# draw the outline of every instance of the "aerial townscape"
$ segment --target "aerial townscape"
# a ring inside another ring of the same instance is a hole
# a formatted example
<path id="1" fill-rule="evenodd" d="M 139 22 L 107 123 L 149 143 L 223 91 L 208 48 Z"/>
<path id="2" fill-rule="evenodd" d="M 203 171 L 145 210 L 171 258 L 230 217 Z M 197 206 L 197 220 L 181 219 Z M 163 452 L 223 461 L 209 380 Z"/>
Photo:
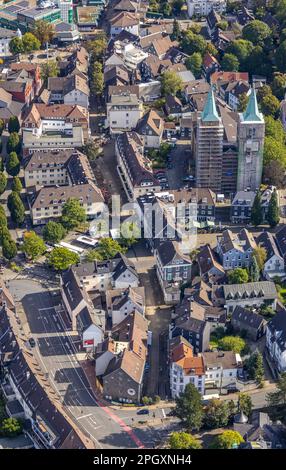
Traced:
<path id="1" fill-rule="evenodd" d="M 159 449 L 286 449 L 286 0 L 0 0 L 0 449 Z"/>

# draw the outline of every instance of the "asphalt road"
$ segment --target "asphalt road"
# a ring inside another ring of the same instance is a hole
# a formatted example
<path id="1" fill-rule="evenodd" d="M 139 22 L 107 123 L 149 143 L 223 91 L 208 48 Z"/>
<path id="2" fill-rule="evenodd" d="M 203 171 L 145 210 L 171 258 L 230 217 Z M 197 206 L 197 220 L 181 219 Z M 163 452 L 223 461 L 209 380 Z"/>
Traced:
<path id="1" fill-rule="evenodd" d="M 61 313 L 58 309 L 59 298 L 52 296 L 45 287 L 40 286 L 38 282 L 18 279 L 10 281 L 9 286 L 12 294 L 21 302 L 27 317 L 31 334 L 37 344 L 33 351 L 43 372 L 46 373 L 51 384 L 57 392 L 66 408 L 78 425 L 89 435 L 93 438 L 98 448 L 135 448 L 144 446 L 136 434 L 111 408 L 101 405 L 94 396 L 86 377 L 75 356 L 75 347 L 66 329 Z"/>

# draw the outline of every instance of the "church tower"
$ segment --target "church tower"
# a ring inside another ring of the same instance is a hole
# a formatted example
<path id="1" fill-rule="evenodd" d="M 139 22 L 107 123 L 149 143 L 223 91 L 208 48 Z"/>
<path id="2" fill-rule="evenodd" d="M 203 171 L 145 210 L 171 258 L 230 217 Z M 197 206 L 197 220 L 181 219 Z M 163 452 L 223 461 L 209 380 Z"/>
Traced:
<path id="1" fill-rule="evenodd" d="M 239 114 L 238 129 L 238 162 L 237 185 L 237 191 L 242 191 L 246 189 L 254 191 L 260 186 L 262 177 L 263 161 L 263 151 L 265 131 L 265 124 L 263 114 L 259 111 L 257 101 L 255 90 L 252 89 L 246 111 Z"/>
<path id="2" fill-rule="evenodd" d="M 211 89 L 209 92 L 206 103 L 201 116 L 198 116 L 194 134 L 194 152 L 196 163 L 196 179 L 197 187 L 204 188 L 208 188 L 216 192 L 221 191 L 222 173 L 223 136 L 224 130 L 221 118 L 217 111 L 213 90 Z"/>

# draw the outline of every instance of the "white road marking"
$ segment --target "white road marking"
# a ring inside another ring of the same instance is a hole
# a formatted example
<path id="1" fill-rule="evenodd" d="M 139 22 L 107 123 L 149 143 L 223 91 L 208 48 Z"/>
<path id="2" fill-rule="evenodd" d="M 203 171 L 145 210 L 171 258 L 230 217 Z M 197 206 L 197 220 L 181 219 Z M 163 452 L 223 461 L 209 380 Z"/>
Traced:
<path id="1" fill-rule="evenodd" d="M 163 418 L 166 418 L 165 410 L 163 408 L 162 410 Z"/>
<path id="2" fill-rule="evenodd" d="M 78 420 L 85 418 L 87 418 L 93 415 L 91 414 L 93 413 L 88 413 L 90 414 L 82 415 L 76 418 Z"/>

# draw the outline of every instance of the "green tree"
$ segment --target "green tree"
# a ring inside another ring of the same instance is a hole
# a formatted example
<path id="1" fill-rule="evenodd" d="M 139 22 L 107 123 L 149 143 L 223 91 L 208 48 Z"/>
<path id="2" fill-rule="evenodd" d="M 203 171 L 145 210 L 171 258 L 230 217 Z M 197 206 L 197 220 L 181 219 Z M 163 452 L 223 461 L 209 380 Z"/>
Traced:
<path id="1" fill-rule="evenodd" d="M 28 231 L 24 233 L 24 239 L 22 247 L 23 251 L 28 258 L 34 260 L 36 259 L 45 253 L 46 249 L 46 248 L 45 244 L 42 238 L 37 235 L 34 231 Z"/>
<path id="2" fill-rule="evenodd" d="M 239 95 L 238 112 L 244 112 L 246 110 L 249 98 L 247 94 L 244 92 Z"/>
<path id="3" fill-rule="evenodd" d="M 41 77 L 43 81 L 45 87 L 46 87 L 48 82 L 48 78 L 53 77 L 57 77 L 59 73 L 59 69 L 58 64 L 56 61 L 47 61 L 41 65 Z"/>
<path id="4" fill-rule="evenodd" d="M 256 74 L 260 74 L 269 78 L 272 74 L 272 64 L 270 61 L 269 57 L 261 46 L 255 46 L 246 59 L 243 65 L 244 70 L 247 70 L 250 75 Z"/>
<path id="5" fill-rule="evenodd" d="M 199 430 L 201 427 L 203 419 L 203 408 L 202 404 L 201 395 L 193 384 L 190 383 L 186 385 L 184 392 L 180 396 L 176 398 L 176 402 L 175 413 L 178 418 L 186 425 L 189 430 Z"/>
<path id="6" fill-rule="evenodd" d="M 274 227 L 279 224 L 280 217 L 279 214 L 279 208 L 278 201 L 277 192 L 278 191 L 274 190 L 271 196 L 268 209 L 266 218 L 270 226 L 270 227 Z"/>
<path id="7" fill-rule="evenodd" d="M 11 116 L 8 122 L 8 130 L 10 134 L 13 132 L 14 132 L 18 133 L 20 129 L 20 124 L 18 119 L 17 116 Z"/>
<path id="8" fill-rule="evenodd" d="M 9 49 L 11 53 L 11 54 L 15 55 L 24 52 L 24 49 L 22 39 L 16 36 L 17 37 L 12 38 L 10 42 L 9 43 Z"/>
<path id="9" fill-rule="evenodd" d="M 272 94 L 270 95 L 264 96 L 260 102 L 260 107 L 263 114 L 267 116 L 274 116 L 274 117 L 278 115 L 280 107 L 280 103 L 278 99 Z"/>
<path id="10" fill-rule="evenodd" d="M 3 246 L 4 239 L 11 240 L 11 236 L 9 230 L 6 223 L 6 225 L 5 225 L 3 220 L 2 220 L 3 224 L 1 225 L 0 226 L 0 245 Z M 2 219 L 2 215 L 1 218 Z M 7 222 L 7 219 L 6 220 Z"/>
<path id="11" fill-rule="evenodd" d="M 222 70 L 227 71 L 238 71 L 239 69 L 239 61 L 237 57 L 233 54 L 227 53 L 225 53 L 222 60 L 221 65 Z"/>
<path id="12" fill-rule="evenodd" d="M 88 41 L 87 44 L 87 49 L 90 54 L 90 59 L 93 61 L 102 60 L 107 48 L 107 40 L 105 36 L 99 37 L 92 41 Z"/>
<path id="13" fill-rule="evenodd" d="M 100 154 L 100 150 L 97 144 L 91 139 L 89 139 L 86 143 L 82 149 L 82 152 L 87 156 L 89 161 L 91 162 L 96 160 Z"/>
<path id="14" fill-rule="evenodd" d="M 228 22 L 226 20 L 222 20 L 217 23 L 217 27 L 224 31 L 226 31 L 228 27 Z"/>
<path id="15" fill-rule="evenodd" d="M 239 411 L 241 411 L 248 417 L 252 416 L 251 415 L 253 406 L 251 397 L 249 394 L 245 393 L 239 393 L 238 400 L 238 405 Z"/>
<path id="16" fill-rule="evenodd" d="M 262 246 L 256 246 L 258 247 L 253 250 L 252 256 L 255 257 L 260 270 L 261 272 L 263 268 L 266 260 L 267 258 L 267 253 L 264 247 Z"/>
<path id="17" fill-rule="evenodd" d="M 162 74 L 162 93 L 164 96 L 171 95 L 175 96 L 178 92 L 182 91 L 183 87 L 183 82 L 182 80 L 175 72 L 171 71 L 167 71 Z"/>
<path id="18" fill-rule="evenodd" d="M 170 449 L 200 449 L 202 448 L 201 444 L 198 439 L 195 438 L 195 437 L 188 433 L 184 432 L 172 432 L 169 439 L 168 445 Z"/>
<path id="19" fill-rule="evenodd" d="M 261 387 L 263 386 L 264 373 L 264 369 L 263 358 L 262 354 L 258 351 L 256 354 L 256 364 L 255 373 L 254 377 L 258 385 Z"/>
<path id="20" fill-rule="evenodd" d="M 13 259 L 17 254 L 17 248 L 16 244 L 11 238 L 5 237 L 2 241 L 2 253 L 5 258 L 9 260 Z"/>
<path id="21" fill-rule="evenodd" d="M 254 20 L 249 23 L 243 28 L 242 33 L 243 39 L 250 41 L 255 45 L 264 45 L 265 40 L 271 36 L 271 31 L 267 24 L 263 22 L 258 20 Z"/>
<path id="22" fill-rule="evenodd" d="M 13 177 L 12 187 L 12 191 L 15 191 L 19 193 L 22 191 L 23 186 L 22 185 L 21 180 L 18 176 L 14 176 L 16 177 Z"/>
<path id="23" fill-rule="evenodd" d="M 103 92 L 104 88 L 104 82 L 103 67 L 101 63 L 97 61 L 95 61 L 92 67 L 90 84 L 91 92 L 94 96 L 101 96 Z"/>
<path id="24" fill-rule="evenodd" d="M 279 72 L 285 73 L 286 71 L 286 40 L 284 40 L 279 46 L 276 51 L 275 56 L 275 61 Z"/>
<path id="25" fill-rule="evenodd" d="M 209 429 L 219 428 L 222 427 L 227 426 L 230 416 L 230 411 L 227 403 L 219 400 L 213 399 L 206 407 L 204 411 L 204 426 Z"/>
<path id="26" fill-rule="evenodd" d="M 227 276 L 228 278 L 228 283 L 231 284 L 240 284 L 247 283 L 249 278 L 247 270 L 243 268 L 236 268 L 236 269 L 229 271 Z"/>
<path id="27" fill-rule="evenodd" d="M 284 425 L 286 422 L 286 372 L 282 372 L 276 385 L 276 390 L 267 394 L 266 397 L 267 404 L 269 407 L 269 412 L 270 418 L 274 421 L 280 420 Z"/>
<path id="28" fill-rule="evenodd" d="M 1 196 L 4 192 L 6 188 L 7 184 L 7 178 L 5 174 L 1 171 L 0 174 L 0 194 Z"/>
<path id="29" fill-rule="evenodd" d="M 0 207 L 0 227 L 7 227 L 7 219 L 5 211 L 2 205 Z"/>
<path id="30" fill-rule="evenodd" d="M 242 352 L 246 345 L 245 341 L 242 338 L 234 336 L 224 336 L 226 337 L 220 339 L 218 342 L 218 347 L 223 350 L 226 351 L 232 351 L 239 354 Z"/>
<path id="31" fill-rule="evenodd" d="M 282 124 L 280 120 L 277 120 L 272 117 L 274 116 L 265 116 L 265 136 L 267 137 L 271 137 L 276 141 L 282 144 L 286 143 L 285 142 L 286 135 Z"/>
<path id="32" fill-rule="evenodd" d="M 118 253 L 123 253 L 127 250 L 117 241 L 112 239 L 112 238 L 107 237 L 105 238 L 101 238 L 99 242 L 98 247 L 95 249 L 90 251 L 87 256 L 87 260 L 91 261 L 92 260 L 96 259 L 100 260 L 111 259 L 115 257 Z"/>
<path id="33" fill-rule="evenodd" d="M 174 42 L 174 40 L 178 40 L 180 35 L 180 30 L 179 23 L 175 17 L 173 24 L 173 31 L 171 35 L 171 38 Z"/>
<path id="34" fill-rule="evenodd" d="M 45 241 L 52 243 L 57 243 L 65 237 L 66 231 L 62 224 L 57 222 L 51 221 L 49 221 L 45 226 L 43 230 L 43 237 Z"/>
<path id="35" fill-rule="evenodd" d="M 79 254 L 75 253 L 64 247 L 55 247 L 50 253 L 48 257 L 48 263 L 54 270 L 59 271 L 63 271 L 67 269 L 71 266 L 75 264 L 79 263 Z"/>
<path id="36" fill-rule="evenodd" d="M 278 161 L 285 169 L 286 165 L 286 150 L 285 145 L 274 138 L 269 136 L 270 137 L 266 136 L 265 138 L 264 145 L 263 157 L 264 169 L 266 165 L 271 165 L 273 162 Z"/>
<path id="37" fill-rule="evenodd" d="M 227 430 L 222 433 L 214 438 L 212 444 L 211 443 L 211 448 L 222 449 L 228 449 L 237 448 L 240 444 L 244 442 L 244 440 L 242 436 L 241 436 L 239 432 L 230 430 Z"/>
<path id="38" fill-rule="evenodd" d="M 256 226 L 260 225 L 263 221 L 263 215 L 261 201 L 261 196 L 260 191 L 257 191 L 254 201 L 251 211 L 251 223 Z"/>
<path id="39" fill-rule="evenodd" d="M 203 36 L 199 34 L 195 34 L 191 29 L 187 29 L 189 30 L 182 32 L 180 43 L 182 49 L 186 54 L 191 55 L 196 52 L 198 52 L 203 56 L 205 53 L 207 49 L 207 42 Z"/>
<path id="40" fill-rule="evenodd" d="M 14 152 L 19 153 L 21 149 L 21 143 L 19 134 L 15 132 L 12 132 L 8 138 L 7 143 L 7 153 L 9 153 Z"/>
<path id="41" fill-rule="evenodd" d="M 284 98 L 286 86 L 286 74 L 280 73 L 278 72 L 274 74 L 274 76 L 273 81 L 271 86 L 273 94 L 280 100 L 281 100 Z"/>
<path id="42" fill-rule="evenodd" d="M 199 52 L 195 52 L 197 53 L 193 53 L 189 58 L 188 57 L 185 64 L 188 69 L 194 74 L 195 78 L 199 78 L 201 74 L 202 62 L 202 57 L 200 53 Z"/>
<path id="43" fill-rule="evenodd" d="M 259 384 L 261 384 L 263 380 L 264 376 L 264 371 L 263 358 L 260 352 L 259 351 L 255 351 L 255 352 L 251 354 L 247 360 L 245 362 L 245 366 L 248 373 L 250 379 L 255 380 Z"/>
<path id="44" fill-rule="evenodd" d="M 32 33 L 33 32 L 34 36 L 40 41 L 42 47 L 44 47 L 47 43 L 51 43 L 54 37 L 55 33 L 54 27 L 53 24 L 43 20 L 40 20 L 35 23 Z"/>
<path id="45" fill-rule="evenodd" d="M 28 32 L 23 35 L 22 40 L 23 45 L 23 49 L 25 53 L 29 53 L 36 50 L 39 50 L 41 46 L 41 43 L 33 33 Z"/>
<path id="46" fill-rule="evenodd" d="M 86 221 L 86 214 L 85 210 L 81 205 L 78 199 L 74 198 L 69 198 L 67 202 L 64 205 L 62 211 L 61 222 L 65 229 L 69 231 L 77 228 Z"/>
<path id="47" fill-rule="evenodd" d="M 9 194 L 8 199 L 8 208 L 11 214 L 12 219 L 17 225 L 21 225 L 24 221 L 25 217 L 25 209 L 22 201 L 18 193 L 14 191 L 13 191 Z"/>
<path id="48" fill-rule="evenodd" d="M 5 437 L 10 437 L 8 438 L 14 437 L 21 434 L 22 433 L 22 429 L 23 427 L 21 421 L 15 418 L 9 417 L 11 418 L 6 418 L 2 421 L 1 428 L 1 434 Z"/>
<path id="49" fill-rule="evenodd" d="M 260 278 L 260 270 L 255 256 L 253 256 L 251 261 L 250 270 L 250 278 L 251 282 L 258 282 Z"/>
<path id="50" fill-rule="evenodd" d="M 120 230 L 122 243 L 128 247 L 132 246 L 133 244 L 137 242 L 140 237 L 141 239 L 141 231 L 137 224 L 134 222 L 130 222 L 126 221 L 121 224 Z"/>
<path id="51" fill-rule="evenodd" d="M 284 188 L 286 183 L 285 178 L 285 167 L 281 162 L 277 160 L 274 160 L 269 163 L 265 163 L 263 170 L 263 177 L 264 181 L 268 183 L 276 186 L 279 188 Z"/>
<path id="52" fill-rule="evenodd" d="M 6 165 L 6 170 L 9 175 L 14 176 L 18 175 L 18 174 L 20 170 L 20 162 L 19 160 L 16 152 L 12 151 L 9 155 Z"/>

